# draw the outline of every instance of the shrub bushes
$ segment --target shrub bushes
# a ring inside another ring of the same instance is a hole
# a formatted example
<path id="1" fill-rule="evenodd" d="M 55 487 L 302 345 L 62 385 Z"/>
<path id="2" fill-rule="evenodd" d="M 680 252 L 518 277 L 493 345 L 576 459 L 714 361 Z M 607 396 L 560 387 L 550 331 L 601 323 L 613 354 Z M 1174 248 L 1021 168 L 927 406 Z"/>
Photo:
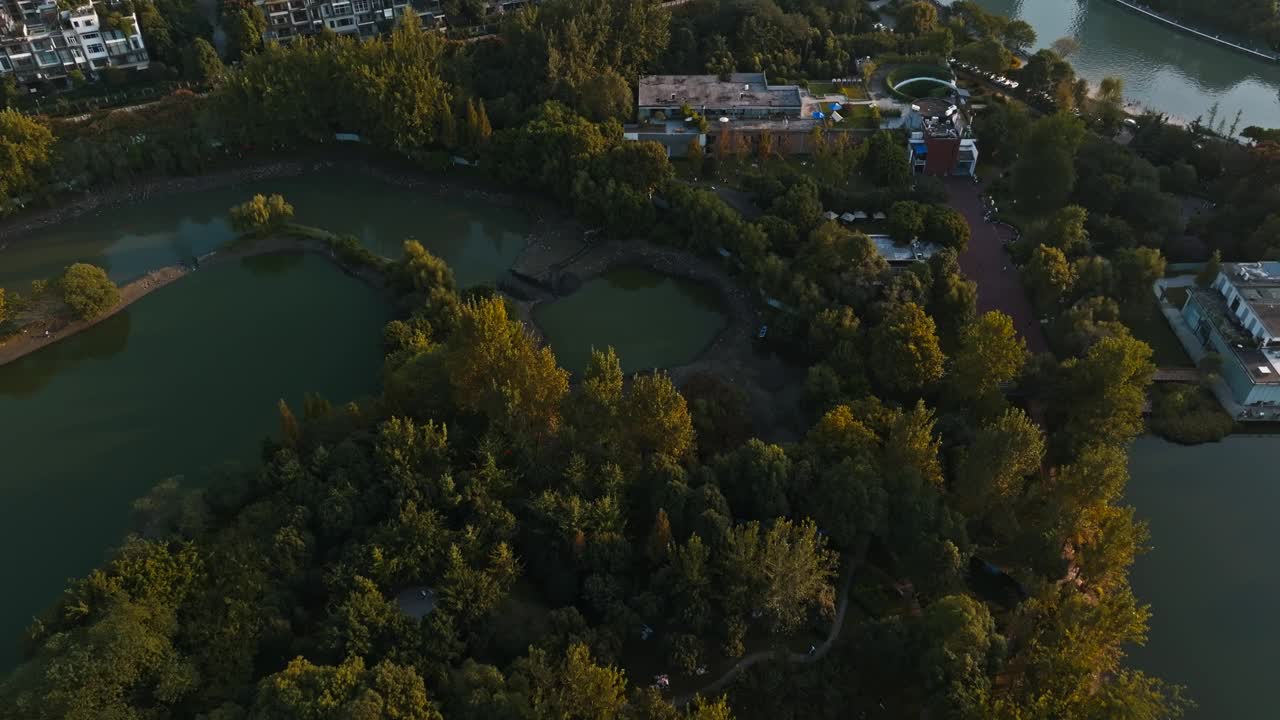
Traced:
<path id="1" fill-rule="evenodd" d="M 1231 417 L 1221 409 L 1216 400 L 1208 390 L 1197 385 L 1168 383 L 1154 386 L 1152 390 L 1152 412 L 1148 422 L 1151 431 L 1171 441 L 1183 444 L 1194 444 L 1219 441 L 1231 432 L 1234 423 Z"/>

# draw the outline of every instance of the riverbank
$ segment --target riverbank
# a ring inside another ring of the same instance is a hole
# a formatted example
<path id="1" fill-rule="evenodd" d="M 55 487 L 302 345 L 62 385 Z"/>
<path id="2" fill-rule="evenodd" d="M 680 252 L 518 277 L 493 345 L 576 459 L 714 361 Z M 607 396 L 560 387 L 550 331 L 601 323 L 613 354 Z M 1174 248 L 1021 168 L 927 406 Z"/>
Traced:
<path id="1" fill-rule="evenodd" d="M 0 342 L 0 367 L 86 330 L 117 314 L 147 295 L 201 269 L 258 256 L 296 252 L 305 252 L 325 256 L 346 273 L 377 289 L 386 288 L 385 276 L 378 269 L 368 266 L 355 266 L 344 263 L 336 257 L 330 244 L 319 239 L 296 234 L 257 239 L 240 243 L 233 247 L 211 253 L 200 260 L 198 265 L 178 264 L 158 268 L 120 286 L 120 301 L 104 313 L 90 320 L 72 320 L 61 317 L 49 318 L 23 328 L 20 333 Z"/>

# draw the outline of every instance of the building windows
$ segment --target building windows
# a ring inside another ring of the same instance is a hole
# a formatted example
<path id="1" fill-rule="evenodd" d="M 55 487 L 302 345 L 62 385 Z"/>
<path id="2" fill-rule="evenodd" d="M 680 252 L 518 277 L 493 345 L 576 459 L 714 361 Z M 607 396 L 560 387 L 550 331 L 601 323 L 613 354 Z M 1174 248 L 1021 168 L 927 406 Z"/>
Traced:
<path id="1" fill-rule="evenodd" d="M 82 40 L 88 41 L 100 39 L 100 34 L 95 32 L 96 33 L 89 33 L 82 35 Z"/>
<path id="2" fill-rule="evenodd" d="M 93 54 L 105 52 L 104 45 L 95 43 L 96 44 L 91 44 L 86 47 L 86 52 Z"/>
<path id="3" fill-rule="evenodd" d="M 363 13 L 367 12 L 370 8 L 369 0 L 355 0 L 354 5 L 355 11 L 358 13 Z"/>

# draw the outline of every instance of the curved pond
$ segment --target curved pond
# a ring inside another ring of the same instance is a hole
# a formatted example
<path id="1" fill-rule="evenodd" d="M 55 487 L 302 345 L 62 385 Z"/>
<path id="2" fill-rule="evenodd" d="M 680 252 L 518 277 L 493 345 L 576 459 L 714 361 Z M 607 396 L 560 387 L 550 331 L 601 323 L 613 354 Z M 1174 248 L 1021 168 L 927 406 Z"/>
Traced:
<path id="1" fill-rule="evenodd" d="M 0 286 L 21 289 L 32 280 L 52 277 L 72 262 L 89 262 L 105 267 L 114 280 L 122 283 L 159 267 L 186 261 L 217 248 L 234 237 L 227 215 L 228 209 L 259 193 L 280 193 L 295 207 L 297 222 L 357 236 L 372 250 L 387 257 L 398 257 L 403 239 L 414 238 L 451 265 L 460 287 L 494 282 L 522 250 L 529 223 L 522 211 L 462 197 L 446 198 L 424 190 L 401 187 L 361 173 L 332 168 L 301 176 L 268 180 L 144 201 L 92 213 L 23 237 L 0 249 Z"/>
<path id="2" fill-rule="evenodd" d="M 1079 74 L 1095 86 L 1108 75 L 1123 79 L 1126 99 L 1187 121 L 1203 115 L 1207 121 L 1212 104 L 1219 103 L 1218 117 L 1230 125 L 1237 111 L 1241 112 L 1239 131 L 1250 125 L 1280 127 L 1280 63 L 1269 63 L 1179 31 L 1141 16 L 1109 0 L 977 0 L 977 4 L 991 12 L 1028 21 L 1038 34 L 1037 47 L 1047 47 L 1057 39 L 1068 35 L 1080 41 L 1080 50 L 1068 58 Z"/>
<path id="3" fill-rule="evenodd" d="M 53 602 L 69 577 L 81 575 L 102 560 L 105 549 L 120 542 L 132 501 L 166 476 L 185 474 L 197 483 L 200 468 L 228 459 L 253 460 L 259 440 L 277 430 L 276 400 L 284 398 L 297 408 L 305 392 L 315 391 L 338 403 L 376 392 L 381 357 L 380 335 L 390 311 L 376 292 L 315 256 L 288 255 L 257 258 L 199 271 L 148 296 L 88 330 L 0 368 L 0 405 L 4 466 L 0 476 L 0 566 L 5 567 L 5 592 L 0 594 L 0 669 L 15 661 L 19 636 L 32 617 Z"/>
<path id="4" fill-rule="evenodd" d="M 554 351 L 561 366 L 575 373 L 585 370 L 592 349 L 613 346 L 620 357 L 624 372 L 674 366 L 690 361 L 707 346 L 728 323 L 719 294 L 712 288 L 687 280 L 664 275 L 647 269 L 627 267 L 614 269 L 588 281 L 576 292 L 568 297 L 534 307 L 534 319 Z"/>
<path id="5" fill-rule="evenodd" d="M 1220 443 L 1183 447 L 1152 437 L 1139 438 L 1131 453 L 1127 500 L 1136 507 L 1138 517 L 1149 522 L 1152 550 L 1135 561 L 1131 582 L 1140 600 L 1153 606 L 1148 645 L 1130 650 L 1131 663 L 1172 682 L 1185 685 L 1198 707 L 1186 716 L 1191 720 L 1275 717 L 1276 700 L 1271 687 L 1280 660 L 1280 619 L 1273 610 L 1280 595 L 1280 571 L 1276 566 L 1274 548 L 1278 536 L 1274 515 L 1280 504 L 1280 485 L 1271 471 L 1280 448 L 1280 437 L 1230 437 Z"/>

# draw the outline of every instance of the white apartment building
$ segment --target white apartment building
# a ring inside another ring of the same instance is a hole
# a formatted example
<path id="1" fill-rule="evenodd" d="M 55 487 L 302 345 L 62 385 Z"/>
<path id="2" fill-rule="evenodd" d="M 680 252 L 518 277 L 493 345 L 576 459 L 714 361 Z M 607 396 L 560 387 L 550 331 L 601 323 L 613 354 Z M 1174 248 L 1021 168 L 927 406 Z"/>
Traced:
<path id="1" fill-rule="evenodd" d="M 268 27 L 264 39 L 286 42 L 293 37 L 316 34 L 325 29 L 342 34 L 358 34 L 367 37 L 390 31 L 405 12 L 412 11 L 420 17 L 424 28 L 444 29 L 446 20 L 440 0 L 255 0 L 267 19 Z M 490 0 L 491 12 L 505 12 L 514 10 L 537 0 Z"/>
<path id="2" fill-rule="evenodd" d="M 79 5 L 70 10 L 62 10 L 53 0 L 0 0 L 0 75 L 13 74 L 20 85 L 29 86 L 51 83 L 57 87 L 67 87 L 69 72 L 78 69 L 88 78 L 94 78 L 104 68 L 145 69 L 149 63 L 149 57 L 134 14 L 122 3 L 107 1 Z"/>
<path id="3" fill-rule="evenodd" d="M 444 16 L 440 6 L 440 0 L 255 0 L 267 19 L 268 28 L 264 36 L 265 40 L 287 41 L 293 37 L 317 34 L 325 29 L 341 34 L 354 33 L 370 36 L 389 31 L 403 14 L 411 9 L 421 17 L 424 27 L 430 28 L 442 26 Z"/>

